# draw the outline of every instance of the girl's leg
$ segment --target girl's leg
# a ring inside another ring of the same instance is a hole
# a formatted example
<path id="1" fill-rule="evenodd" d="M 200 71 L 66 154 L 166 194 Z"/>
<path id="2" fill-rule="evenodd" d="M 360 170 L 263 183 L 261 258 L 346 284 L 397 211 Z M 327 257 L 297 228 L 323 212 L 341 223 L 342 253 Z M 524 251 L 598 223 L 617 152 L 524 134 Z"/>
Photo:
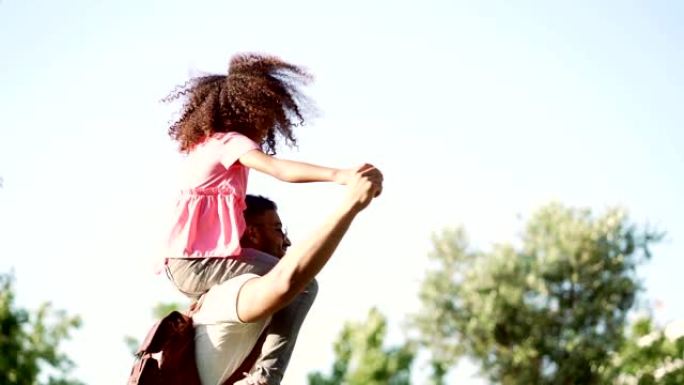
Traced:
<path id="1" fill-rule="evenodd" d="M 265 275 L 279 260 L 269 254 L 258 252 L 251 252 L 237 259 L 231 258 L 175 258 L 169 259 L 166 268 L 167 276 L 180 292 L 192 299 L 196 300 L 212 287 L 236 276 L 248 273 L 253 273 L 259 275 Z"/>

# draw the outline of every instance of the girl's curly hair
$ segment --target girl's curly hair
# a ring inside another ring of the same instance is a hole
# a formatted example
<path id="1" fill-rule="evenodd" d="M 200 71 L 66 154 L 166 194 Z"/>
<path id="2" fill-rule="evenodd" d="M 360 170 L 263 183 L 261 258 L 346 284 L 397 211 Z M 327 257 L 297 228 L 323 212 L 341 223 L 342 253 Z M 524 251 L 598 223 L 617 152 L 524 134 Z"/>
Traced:
<path id="1" fill-rule="evenodd" d="M 293 127 L 304 124 L 304 116 L 314 111 L 313 103 L 301 93 L 300 86 L 309 84 L 313 78 L 304 68 L 287 63 L 276 57 L 257 54 L 238 54 L 231 59 L 227 75 L 210 75 L 193 78 L 167 96 L 164 101 L 169 102 L 180 98 L 184 99 L 181 115 L 169 128 L 168 132 L 171 138 L 179 142 L 180 150 L 185 153 L 214 133 L 221 132 L 238 132 L 261 144 L 263 150 L 269 154 L 276 154 L 276 135 L 280 134 L 288 145 L 296 145 L 296 140 L 293 134 Z"/>

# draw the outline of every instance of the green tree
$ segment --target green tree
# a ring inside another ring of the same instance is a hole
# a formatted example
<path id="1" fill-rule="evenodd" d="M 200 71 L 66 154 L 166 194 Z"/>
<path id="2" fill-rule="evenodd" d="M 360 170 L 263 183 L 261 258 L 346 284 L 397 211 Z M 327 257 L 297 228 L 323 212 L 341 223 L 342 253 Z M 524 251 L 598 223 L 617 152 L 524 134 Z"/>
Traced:
<path id="1" fill-rule="evenodd" d="M 80 319 L 76 316 L 69 316 L 63 311 L 53 309 L 49 303 L 45 303 L 33 312 L 15 306 L 14 301 L 15 297 L 13 284 L 15 277 L 11 274 L 0 274 L 0 358 L 0 384 L 7 385 L 34 385 L 38 384 L 57 385 L 75 385 L 83 383 L 67 377 L 75 364 L 63 353 L 59 350 L 59 346 L 62 341 L 69 338 L 72 330 L 80 327 Z"/>
<path id="2" fill-rule="evenodd" d="M 410 385 L 411 366 L 416 351 L 411 344 L 407 343 L 397 347 L 388 348 L 384 347 L 387 323 L 385 317 L 375 308 L 370 310 L 367 319 L 360 323 L 346 323 L 334 345 L 335 360 L 330 375 L 324 375 L 319 372 L 308 374 L 309 385 Z"/>
<path id="3" fill-rule="evenodd" d="M 684 336 L 681 330 L 674 333 L 668 333 L 667 329 L 654 327 L 652 319 L 648 317 L 641 319 L 633 324 L 627 340 L 615 358 L 614 373 L 618 379 L 617 384 L 622 385 L 634 384 L 647 385 L 679 385 L 684 384 Z"/>
<path id="4" fill-rule="evenodd" d="M 635 269 L 650 256 L 649 245 L 660 240 L 663 235 L 632 225 L 623 210 L 611 209 L 599 216 L 593 216 L 590 210 L 569 208 L 555 203 L 542 208 L 531 217 L 521 238 L 520 245 L 500 244 L 487 251 L 471 250 L 462 229 L 448 230 L 434 239 L 434 250 L 430 256 L 435 265 L 426 275 L 420 294 L 422 309 L 413 319 L 413 324 L 419 332 L 419 343 L 430 351 L 433 370 L 433 383 L 443 384 L 445 375 L 464 355 L 479 363 L 483 374 L 493 382 L 506 385 L 521 384 L 593 384 L 612 383 L 615 372 L 611 369 L 613 357 L 623 346 L 627 314 L 634 305 L 640 286 Z"/>

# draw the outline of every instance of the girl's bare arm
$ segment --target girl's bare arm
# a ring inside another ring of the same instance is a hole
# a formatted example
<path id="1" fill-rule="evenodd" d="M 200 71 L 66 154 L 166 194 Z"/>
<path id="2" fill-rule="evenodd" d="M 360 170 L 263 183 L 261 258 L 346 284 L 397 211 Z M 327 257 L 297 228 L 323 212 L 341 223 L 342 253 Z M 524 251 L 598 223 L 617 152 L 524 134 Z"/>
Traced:
<path id="1" fill-rule="evenodd" d="M 303 162 L 281 159 L 270 156 L 258 150 L 251 150 L 238 159 L 245 166 L 254 169 L 272 176 L 282 181 L 293 183 L 320 182 L 335 182 L 341 184 L 347 184 L 353 174 L 353 170 L 332 168 L 320 166 Z"/>

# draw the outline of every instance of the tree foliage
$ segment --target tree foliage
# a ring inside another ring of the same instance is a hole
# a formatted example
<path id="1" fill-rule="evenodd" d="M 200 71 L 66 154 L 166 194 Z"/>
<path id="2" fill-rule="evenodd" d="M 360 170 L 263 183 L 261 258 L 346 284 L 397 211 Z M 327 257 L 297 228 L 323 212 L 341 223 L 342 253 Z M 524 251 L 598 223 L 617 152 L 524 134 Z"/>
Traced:
<path id="1" fill-rule="evenodd" d="M 633 384 L 646 385 L 679 385 L 684 384 L 684 331 L 671 328 L 658 328 L 654 326 L 651 318 L 643 318 L 633 324 L 627 340 L 615 360 L 614 373 L 618 385 L 629 385 Z M 678 326 L 682 328 L 683 324 L 669 326 Z"/>
<path id="2" fill-rule="evenodd" d="M 0 384 L 7 385 L 33 385 L 37 384 L 58 385 L 77 385 L 82 383 L 73 379 L 69 378 L 69 373 L 75 364 L 59 349 L 61 342 L 69 338 L 72 330 L 77 329 L 81 322 L 78 316 L 69 316 L 63 311 L 53 309 L 49 303 L 43 304 L 35 311 L 18 308 L 14 305 L 15 296 L 13 284 L 14 278 L 12 274 L 0 274 L 0 359 Z"/>
<path id="3" fill-rule="evenodd" d="M 610 383 L 615 372 L 612 368 L 614 356 L 623 346 L 628 313 L 635 303 L 640 286 L 636 271 L 637 266 L 650 257 L 650 246 L 662 238 L 661 234 L 635 226 L 621 209 L 611 209 L 598 216 L 593 216 L 590 210 L 570 208 L 554 203 L 542 208 L 530 218 L 522 235 L 520 245 L 500 244 L 487 251 L 471 250 L 463 229 L 449 230 L 434 238 L 434 250 L 430 256 L 435 265 L 426 275 L 420 294 L 422 309 L 413 319 L 413 324 L 419 333 L 419 343 L 430 351 L 435 383 L 442 383 L 445 373 L 466 355 L 480 364 L 482 373 L 493 382 L 506 385 L 521 384 L 595 384 Z"/>
<path id="4" fill-rule="evenodd" d="M 318 371 L 309 375 L 309 385 L 410 385 L 411 366 L 415 353 L 412 344 L 406 344 L 396 347 L 388 348 L 384 347 L 387 323 L 385 317 L 376 309 L 371 309 L 366 320 L 359 323 L 347 323 L 344 327 L 334 345 L 335 360 L 330 375 L 324 375 Z"/>

